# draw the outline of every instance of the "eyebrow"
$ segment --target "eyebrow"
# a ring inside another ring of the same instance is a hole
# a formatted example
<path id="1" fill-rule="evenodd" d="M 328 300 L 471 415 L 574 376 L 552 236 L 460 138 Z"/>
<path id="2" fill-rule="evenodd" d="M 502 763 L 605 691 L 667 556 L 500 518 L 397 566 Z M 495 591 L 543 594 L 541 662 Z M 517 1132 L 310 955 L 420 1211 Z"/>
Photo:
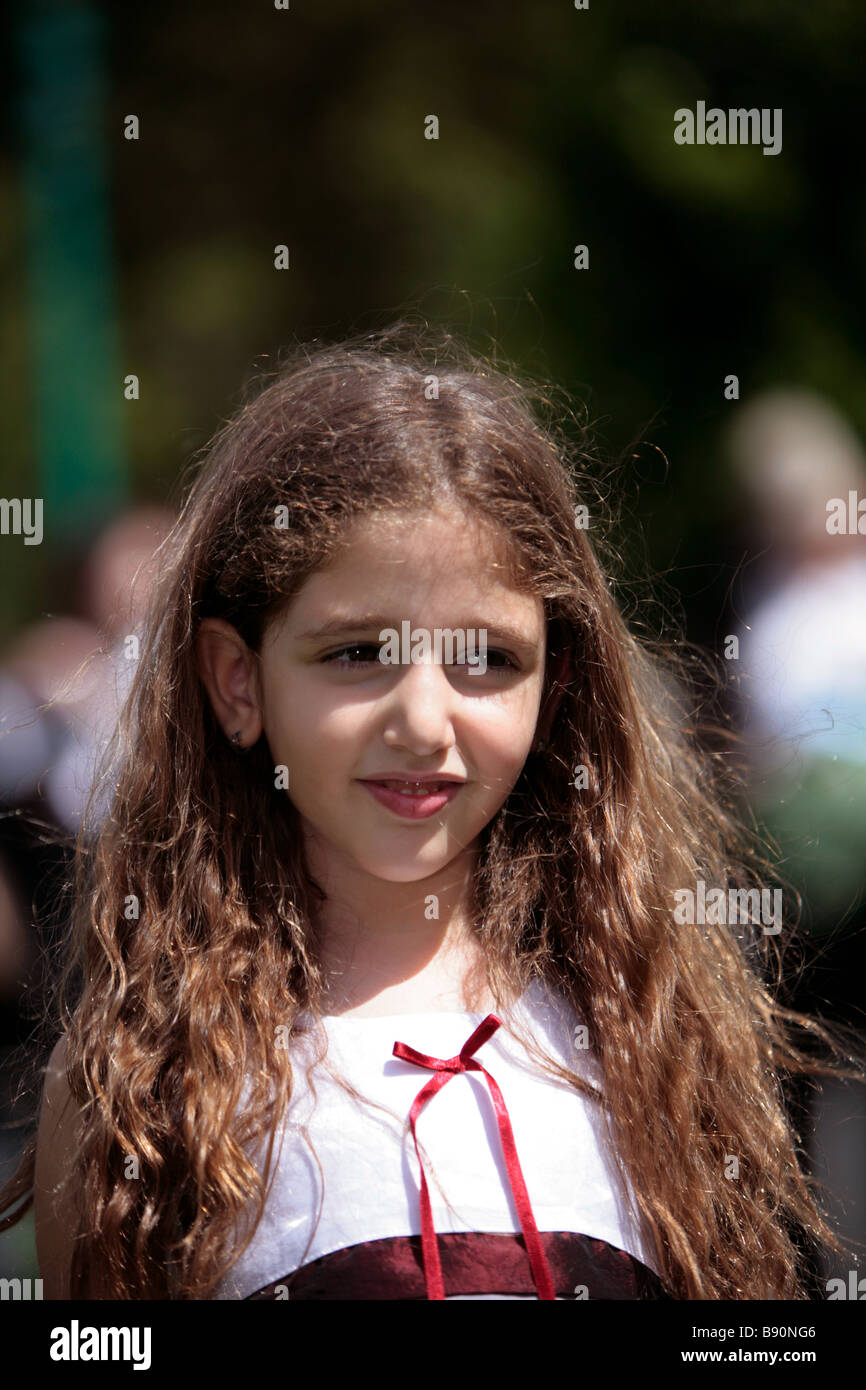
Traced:
<path id="1" fill-rule="evenodd" d="M 401 631 L 400 622 L 386 616 L 371 614 L 336 617 L 318 627 L 299 634 L 298 640 L 313 640 L 328 637 L 338 637 L 354 632 L 375 629 L 379 631 L 390 628 Z M 518 646 L 534 650 L 537 644 L 531 640 L 525 630 L 506 623 L 476 623 L 464 626 L 462 630 L 472 629 L 476 631 L 485 630 L 489 640 L 509 641 Z M 452 626 L 451 631 L 461 631 L 460 625 Z"/>

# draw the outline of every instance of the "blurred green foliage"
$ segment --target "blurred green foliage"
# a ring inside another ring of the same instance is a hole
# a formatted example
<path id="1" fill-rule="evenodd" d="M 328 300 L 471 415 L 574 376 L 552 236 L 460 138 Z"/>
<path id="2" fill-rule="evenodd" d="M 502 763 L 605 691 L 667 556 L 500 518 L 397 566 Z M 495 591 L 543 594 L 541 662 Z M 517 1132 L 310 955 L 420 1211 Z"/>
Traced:
<path id="1" fill-rule="evenodd" d="M 548 0 L 507 7 L 445 0 L 432 9 L 376 0 L 365 6 L 296 0 L 289 10 L 159 1 L 148 6 L 102 7 L 107 92 L 104 135 L 109 171 L 119 339 L 118 392 L 128 371 L 140 375 L 142 400 L 123 403 L 127 462 L 133 496 L 173 497 L 183 465 L 233 407 L 245 377 L 291 340 L 376 326 L 408 308 L 448 322 L 483 349 L 491 332 L 507 357 L 559 382 L 587 412 L 606 449 L 629 459 L 622 480 L 629 512 L 647 527 L 650 564 L 661 571 L 672 564 L 698 640 L 709 633 L 726 589 L 735 507 L 718 442 L 734 404 L 721 396 L 724 375 L 737 372 L 743 396 L 778 383 L 823 391 L 866 433 L 863 290 L 866 255 L 866 200 L 855 133 L 862 129 L 862 58 L 866 12 L 851 3 L 734 3 L 708 8 L 677 0 L 650 7 L 636 0 L 582 10 Z M 33 495 L 38 477 L 38 434 L 28 356 L 27 234 L 14 132 L 24 77 L 13 43 L 5 58 L 6 157 L 0 170 L 0 245 L 9 285 L 0 316 L 0 401 L 6 434 L 2 474 L 4 495 Z M 673 111 L 702 99 L 721 106 L 782 107 L 783 152 L 767 158 L 758 146 L 683 147 L 673 143 Z M 75 600 L 52 566 L 52 546 L 70 541 L 50 519 L 43 548 L 0 548 L 4 638 L 42 609 L 62 610 Z M 291 270 L 274 270 L 273 247 L 290 246 Z M 590 246 L 590 270 L 573 269 L 573 246 Z M 57 8 L 44 1 L 23 7 L 33 24 Z M 655 450 L 628 450 L 641 435 L 666 452 L 669 473 Z M 140 118 L 140 140 L 123 139 L 124 116 Z M 423 138 L 428 114 L 440 118 L 439 141 Z"/>

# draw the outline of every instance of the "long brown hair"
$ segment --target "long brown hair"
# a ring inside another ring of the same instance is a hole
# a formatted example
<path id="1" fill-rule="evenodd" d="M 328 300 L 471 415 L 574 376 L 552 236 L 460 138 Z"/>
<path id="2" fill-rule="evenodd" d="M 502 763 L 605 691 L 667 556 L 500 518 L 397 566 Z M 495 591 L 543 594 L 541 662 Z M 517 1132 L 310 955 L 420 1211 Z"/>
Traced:
<path id="1" fill-rule="evenodd" d="M 777 939 L 759 924 L 681 925 L 674 895 L 699 883 L 726 889 L 767 885 L 774 868 L 745 813 L 724 716 L 697 721 L 712 664 L 680 641 L 634 635 L 615 596 L 617 557 L 607 537 L 613 489 L 575 416 L 566 428 L 549 389 L 472 351 L 448 334 L 405 319 L 376 334 L 296 348 L 285 356 L 212 440 L 168 541 L 132 688 L 102 773 L 112 795 L 101 823 L 77 836 L 70 948 L 56 989 L 49 1027 L 67 1032 L 66 1077 L 82 1115 L 79 1169 L 84 1209 L 72 1267 L 72 1295 L 111 1298 L 207 1298 L 244 1247 L 238 1223 L 249 1202 L 263 1211 L 272 1145 L 292 1094 L 293 1069 L 276 1025 L 299 1032 L 302 1011 L 320 1017 L 325 984 L 316 925 L 317 888 L 305 866 L 296 811 L 276 782 L 265 737 L 242 759 L 231 749 L 211 710 L 196 664 L 195 635 L 204 616 L 225 618 L 257 654 L 266 628 L 363 513 L 414 510 L 448 499 L 506 536 L 520 584 L 542 598 L 547 619 L 549 670 L 567 671 L 545 750 L 528 759 L 509 798 L 482 833 L 471 908 L 496 999 L 512 998 L 540 977 L 572 1002 L 598 1061 L 613 1152 L 636 1197 L 643 1234 L 669 1292 L 682 1299 L 808 1298 L 802 1243 L 844 1249 L 821 1215 L 802 1162 L 782 1083 L 798 1075 L 862 1076 L 855 1042 L 842 1044 L 822 1025 L 782 1005 L 782 941 L 797 937 L 791 920 Z M 5 1212 L 33 1189 L 34 1143 L 0 1198 Z M 250 1159 L 250 1144 L 265 1139 L 265 1169 Z M 32 1196 L 2 1226 L 20 1219 Z"/>

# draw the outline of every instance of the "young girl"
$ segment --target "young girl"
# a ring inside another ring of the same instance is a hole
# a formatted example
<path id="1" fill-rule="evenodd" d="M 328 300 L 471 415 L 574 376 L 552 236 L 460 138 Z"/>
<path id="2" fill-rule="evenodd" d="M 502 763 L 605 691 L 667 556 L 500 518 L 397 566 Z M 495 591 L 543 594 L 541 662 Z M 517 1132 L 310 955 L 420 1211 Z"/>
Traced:
<path id="1" fill-rule="evenodd" d="M 601 498 L 564 433 L 532 409 L 533 390 L 441 334 L 414 339 L 402 324 L 375 336 L 297 353 L 215 438 L 176 523 L 117 741 L 101 780 L 113 788 L 107 815 L 77 843 L 72 947 L 58 992 L 38 1136 L 0 1198 L 0 1212 L 35 1194 L 38 1255 L 49 1298 L 588 1298 L 773 1299 L 809 1297 L 808 1256 L 821 1245 L 842 1250 L 810 1195 L 780 1083 L 793 1074 L 863 1075 L 797 1048 L 794 1029 L 841 1050 L 824 1028 L 776 1003 L 770 976 L 790 927 L 755 915 L 682 911 L 683 902 L 769 887 L 768 868 L 736 815 L 733 775 L 689 725 L 684 658 L 629 633 L 597 556 Z"/>

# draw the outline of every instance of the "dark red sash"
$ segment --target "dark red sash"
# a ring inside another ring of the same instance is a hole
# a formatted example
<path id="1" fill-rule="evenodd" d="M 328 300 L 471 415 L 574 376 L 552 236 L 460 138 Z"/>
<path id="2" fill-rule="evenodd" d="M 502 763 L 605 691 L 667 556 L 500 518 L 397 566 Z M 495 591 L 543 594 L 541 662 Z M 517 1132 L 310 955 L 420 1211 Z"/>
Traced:
<path id="1" fill-rule="evenodd" d="M 357 1243 L 323 1255 L 247 1296 L 256 1301 L 342 1300 L 347 1301 L 397 1300 L 425 1301 L 428 1297 L 420 1235 L 379 1238 Z M 668 1297 L 655 1273 L 625 1251 L 594 1237 L 567 1231 L 542 1231 L 540 1235 L 554 1280 L 558 1300 L 660 1300 Z M 438 1238 L 448 1299 L 477 1297 L 535 1299 L 537 1295 L 523 1237 L 519 1232 L 443 1232 Z"/>

